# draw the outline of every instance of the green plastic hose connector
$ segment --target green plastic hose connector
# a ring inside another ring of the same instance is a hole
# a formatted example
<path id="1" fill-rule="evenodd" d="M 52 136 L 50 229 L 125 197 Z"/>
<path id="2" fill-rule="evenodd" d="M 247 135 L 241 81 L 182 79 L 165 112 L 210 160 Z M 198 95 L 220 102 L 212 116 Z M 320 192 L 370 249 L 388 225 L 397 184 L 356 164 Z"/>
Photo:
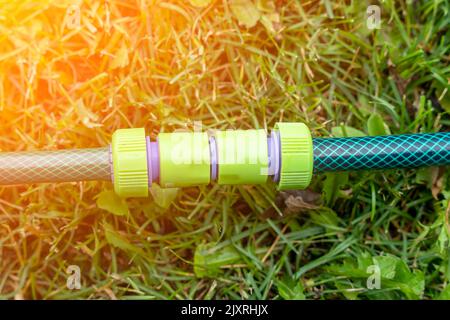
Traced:
<path id="1" fill-rule="evenodd" d="M 281 162 L 281 167 L 278 188 L 280 190 L 295 189 L 305 189 L 310 183 L 312 178 L 314 158 L 313 157 L 313 146 L 311 134 L 309 129 L 304 123 L 276 123 L 275 128 L 279 135 L 280 140 Z"/>
<path id="2" fill-rule="evenodd" d="M 147 150 L 145 132 L 144 128 L 138 128 L 134 129 L 119 129 L 113 134 L 111 147 L 112 151 L 114 189 L 117 194 L 122 197 L 144 197 L 148 196 L 148 183 Z"/>
<path id="3" fill-rule="evenodd" d="M 235 130 L 217 131 L 214 135 L 217 147 L 218 155 L 218 184 L 261 184 L 266 182 L 268 177 L 268 153 L 267 134 L 265 130 Z"/>
<path id="4" fill-rule="evenodd" d="M 155 181 L 165 188 L 197 186 L 216 182 L 220 184 L 265 184 L 270 176 L 276 176 L 272 171 L 277 172 L 279 190 L 290 189 L 302 189 L 307 187 L 311 179 L 313 166 L 312 139 L 308 128 L 302 123 L 277 123 L 274 130 L 276 134 L 269 138 L 265 130 L 234 130 L 216 131 L 209 134 L 205 132 L 184 132 L 160 133 L 155 143 L 145 137 L 144 129 L 118 129 L 113 136 L 112 151 L 114 190 L 120 197 L 139 197 L 148 195 L 148 188 Z"/>
<path id="5" fill-rule="evenodd" d="M 209 140 L 206 132 L 175 132 L 173 133 L 159 133 L 158 138 L 160 169 L 160 177 L 159 182 L 161 186 L 169 188 L 174 187 L 185 187 L 206 184 L 210 183 L 210 163 Z"/>

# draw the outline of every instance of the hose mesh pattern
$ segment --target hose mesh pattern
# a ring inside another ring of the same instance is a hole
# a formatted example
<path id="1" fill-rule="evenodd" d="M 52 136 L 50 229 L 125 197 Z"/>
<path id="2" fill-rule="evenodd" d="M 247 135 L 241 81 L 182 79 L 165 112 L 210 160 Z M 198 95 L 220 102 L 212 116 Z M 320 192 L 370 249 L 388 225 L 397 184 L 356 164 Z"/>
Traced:
<path id="1" fill-rule="evenodd" d="M 109 148 L 94 148 L 90 149 L 81 149 L 50 151 L 14 152 L 4 152 L 0 153 L 0 185 L 6 185 L 21 184 L 39 182 L 63 182 L 74 181 L 97 180 L 111 180 L 111 169 Z"/>
<path id="2" fill-rule="evenodd" d="M 412 134 L 347 138 L 317 138 L 313 139 L 314 152 L 314 169 L 316 172 L 325 171 L 339 171 L 365 169 L 411 168 L 426 166 L 450 165 L 450 133 L 446 132 L 441 133 L 427 134 Z"/>

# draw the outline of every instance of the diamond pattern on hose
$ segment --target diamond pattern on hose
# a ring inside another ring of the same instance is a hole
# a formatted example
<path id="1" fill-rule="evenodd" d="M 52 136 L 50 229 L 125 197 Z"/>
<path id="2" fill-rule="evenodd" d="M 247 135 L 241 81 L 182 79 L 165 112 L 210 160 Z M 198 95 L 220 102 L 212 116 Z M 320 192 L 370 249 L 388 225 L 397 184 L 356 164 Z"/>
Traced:
<path id="1" fill-rule="evenodd" d="M 109 148 L 94 148 L 90 149 L 79 149 L 50 151 L 0 152 L 0 185 L 4 185 L 21 184 L 39 182 L 57 182 L 74 181 L 97 180 L 111 180 L 111 169 Z"/>
<path id="2" fill-rule="evenodd" d="M 348 138 L 317 138 L 313 139 L 314 157 L 314 169 L 316 172 L 325 171 L 339 171 L 365 169 L 411 168 L 426 166 L 446 165 L 450 165 L 450 133 L 446 132 L 426 134 L 411 134 L 384 136 L 375 136 Z"/>

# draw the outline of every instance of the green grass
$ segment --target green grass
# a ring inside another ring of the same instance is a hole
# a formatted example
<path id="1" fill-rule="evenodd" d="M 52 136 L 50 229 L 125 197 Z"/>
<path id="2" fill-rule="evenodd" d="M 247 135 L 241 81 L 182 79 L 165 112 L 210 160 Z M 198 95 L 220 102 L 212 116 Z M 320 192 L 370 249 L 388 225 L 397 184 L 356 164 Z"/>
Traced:
<path id="1" fill-rule="evenodd" d="M 97 207 L 95 198 L 102 188 L 111 189 L 111 185 L 94 183 L 51 185 L 32 190 L 34 197 L 27 210 L 3 204 L 8 212 L 1 218 L 0 245 L 0 297 L 21 298 L 220 299 L 450 299 L 450 224 L 450 178 L 446 168 L 316 175 L 308 191 L 277 193 L 273 184 L 261 186 L 211 186 L 164 191 L 155 186 L 150 199 L 129 199 L 126 207 L 115 214 Z M 384 132 L 399 133 L 448 131 L 450 127 L 450 65 L 450 9 L 447 1 L 350 1 L 278 1 L 268 13 L 279 14 L 279 21 L 264 24 L 260 21 L 251 29 L 240 25 L 228 2 L 217 0 L 202 9 L 178 1 L 150 6 L 148 19 L 155 19 L 155 23 L 136 18 L 129 27 L 131 41 L 138 48 L 133 56 L 134 72 L 121 73 L 101 90 L 115 91 L 118 96 L 114 116 L 99 113 L 107 130 L 129 126 L 144 126 L 154 139 L 158 132 L 193 126 L 193 121 L 201 121 L 205 129 L 248 128 L 272 128 L 276 121 L 304 121 L 316 136 L 348 135 Z M 366 26 L 366 9 L 369 4 L 380 4 L 382 16 L 381 30 L 369 30 Z M 66 269 L 70 264 L 81 267 L 81 290 L 66 289 Z M 381 289 L 367 289 L 368 268 L 375 264 L 381 268 Z M 141 14 L 134 3 L 128 14 L 137 18 Z M 153 46 L 141 39 L 150 34 Z"/>

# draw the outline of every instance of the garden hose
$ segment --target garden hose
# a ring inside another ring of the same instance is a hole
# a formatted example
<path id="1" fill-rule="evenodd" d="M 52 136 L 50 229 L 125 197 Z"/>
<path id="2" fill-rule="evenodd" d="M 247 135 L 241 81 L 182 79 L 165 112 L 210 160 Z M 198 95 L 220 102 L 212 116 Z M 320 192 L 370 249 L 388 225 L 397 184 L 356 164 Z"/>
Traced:
<path id="1" fill-rule="evenodd" d="M 206 184 L 213 182 L 220 184 L 262 184 L 271 179 L 277 183 L 279 190 L 294 189 L 305 189 L 309 184 L 314 172 L 371 169 L 414 168 L 428 166 L 450 165 L 450 132 L 343 138 L 313 138 L 307 126 L 302 123 L 277 123 L 269 135 L 263 129 L 255 130 L 232 130 L 208 132 L 185 132 L 159 133 L 155 142 L 146 136 L 143 128 L 129 129 L 119 129 L 113 134 L 111 146 L 106 148 L 27 152 L 0 152 L 0 185 L 8 185 L 41 182 L 52 182 L 98 180 L 113 181 L 115 193 L 122 197 L 145 197 L 153 183 L 158 183 L 162 187 L 185 187 Z"/>

